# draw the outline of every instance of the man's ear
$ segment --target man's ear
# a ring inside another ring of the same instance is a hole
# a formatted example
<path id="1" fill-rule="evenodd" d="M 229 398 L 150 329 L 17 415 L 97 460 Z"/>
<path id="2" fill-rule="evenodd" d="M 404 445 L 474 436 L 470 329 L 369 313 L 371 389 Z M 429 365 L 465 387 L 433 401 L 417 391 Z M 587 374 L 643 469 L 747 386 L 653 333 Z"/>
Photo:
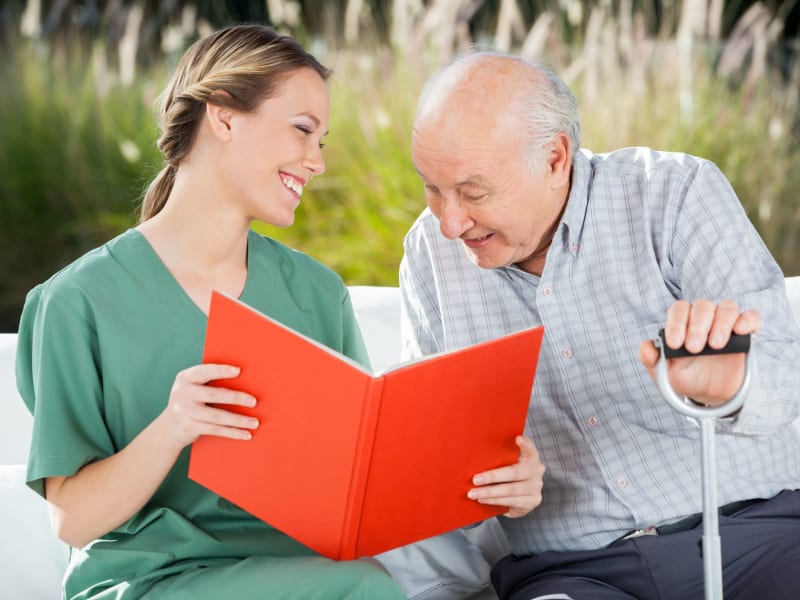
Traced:
<path id="1" fill-rule="evenodd" d="M 565 132 L 560 132 L 554 139 L 549 146 L 547 156 L 547 163 L 552 178 L 551 183 L 552 187 L 554 188 L 569 184 L 572 160 L 572 150 L 569 138 Z"/>
<path id="2" fill-rule="evenodd" d="M 226 107 L 208 102 L 206 104 L 206 118 L 213 134 L 221 140 L 227 141 L 231 137 L 232 129 L 231 124 L 233 115 L 233 111 Z"/>

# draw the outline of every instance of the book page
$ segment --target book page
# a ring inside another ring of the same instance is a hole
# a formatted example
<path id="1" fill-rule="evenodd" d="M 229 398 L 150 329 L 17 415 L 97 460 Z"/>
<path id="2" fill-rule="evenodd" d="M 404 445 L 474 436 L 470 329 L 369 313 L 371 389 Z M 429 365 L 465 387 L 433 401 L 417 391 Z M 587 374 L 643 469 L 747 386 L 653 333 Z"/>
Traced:
<path id="1" fill-rule="evenodd" d="M 360 448 L 361 427 L 367 390 L 371 387 L 372 377 L 320 344 L 311 344 L 307 338 L 233 299 L 220 294 L 213 297 L 206 335 L 204 362 L 231 364 L 242 367 L 239 377 L 219 382 L 223 387 L 245 391 L 256 396 L 259 404 L 253 409 L 225 407 L 255 417 L 261 421 L 251 440 L 234 440 L 213 436 L 203 436 L 191 446 L 189 477 L 233 503 L 325 555 L 338 554 L 343 524 L 348 511 L 353 466 Z"/>
<path id="2" fill-rule="evenodd" d="M 543 327 L 536 327 L 452 352 L 429 356 L 427 361 L 414 363 L 386 373 L 362 517 L 356 556 L 370 555 L 504 513 L 508 509 L 481 504 L 467 497 L 472 477 L 479 472 L 516 463 L 519 452 L 514 440 L 524 429 L 543 333 Z"/>

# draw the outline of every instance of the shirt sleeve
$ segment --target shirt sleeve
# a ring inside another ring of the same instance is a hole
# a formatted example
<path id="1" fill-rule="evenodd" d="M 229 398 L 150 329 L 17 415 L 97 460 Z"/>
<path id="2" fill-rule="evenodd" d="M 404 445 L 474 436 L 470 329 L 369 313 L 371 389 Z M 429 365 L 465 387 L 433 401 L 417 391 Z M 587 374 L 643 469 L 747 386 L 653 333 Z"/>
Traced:
<path id="1" fill-rule="evenodd" d="M 713 163 L 702 161 L 683 198 L 674 204 L 674 230 L 670 250 L 671 277 L 680 297 L 689 301 L 704 298 L 717 302 L 727 298 L 735 301 L 742 310 L 756 308 L 761 315 L 764 324 L 753 340 L 751 350 L 758 366 L 750 393 L 737 417 L 719 422 L 721 431 L 752 435 L 767 434 L 792 422 L 800 413 L 800 399 L 796 392 L 800 383 L 800 333 L 792 315 L 782 272 L 749 219 L 727 179 Z"/>
<path id="2" fill-rule="evenodd" d="M 33 432 L 26 477 L 29 487 L 44 497 L 44 479 L 51 476 L 70 476 L 87 463 L 113 454 L 114 448 L 103 418 L 102 405 L 102 386 L 97 339 L 94 329 L 69 298 L 54 293 L 47 283 L 29 292 L 20 321 L 16 362 L 16 376 L 20 394 L 33 416 Z"/>

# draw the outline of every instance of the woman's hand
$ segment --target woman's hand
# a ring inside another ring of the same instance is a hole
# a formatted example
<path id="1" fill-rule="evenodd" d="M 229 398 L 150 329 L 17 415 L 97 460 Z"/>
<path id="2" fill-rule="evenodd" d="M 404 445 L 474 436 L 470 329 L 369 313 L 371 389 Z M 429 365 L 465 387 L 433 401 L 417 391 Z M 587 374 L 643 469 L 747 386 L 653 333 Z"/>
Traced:
<path id="1" fill-rule="evenodd" d="M 165 479 L 183 448 L 202 435 L 215 435 L 237 439 L 250 439 L 250 430 L 258 426 L 257 420 L 219 407 L 224 405 L 254 407 L 256 399 L 245 393 L 207 385 L 210 381 L 235 378 L 240 369 L 228 365 L 204 364 L 191 367 L 177 374 L 171 390 L 167 408 L 124 448 L 111 456 L 85 465 L 70 477 L 48 477 L 45 484 L 48 504 L 57 536 L 73 547 L 80 548 L 122 524 L 145 505 Z"/>
<path id="2" fill-rule="evenodd" d="M 507 506 L 509 510 L 504 516 L 515 518 L 523 516 L 538 506 L 542 500 L 542 490 L 545 467 L 540 460 L 537 448 L 528 437 L 521 435 L 514 440 L 520 451 L 519 460 L 516 464 L 495 469 L 476 474 L 473 478 L 473 484 L 480 487 L 470 489 L 467 496 L 484 504 Z"/>
<path id="3" fill-rule="evenodd" d="M 161 416 L 172 441 L 181 449 L 190 444 L 203 434 L 245 440 L 252 438 L 251 431 L 260 425 L 257 419 L 225 409 L 224 405 L 250 407 L 256 406 L 256 399 L 247 393 L 206 385 L 211 381 L 236 378 L 239 374 L 240 368 L 228 365 L 211 364 L 201 364 L 185 369 L 177 374 L 170 393 L 168 404 Z"/>

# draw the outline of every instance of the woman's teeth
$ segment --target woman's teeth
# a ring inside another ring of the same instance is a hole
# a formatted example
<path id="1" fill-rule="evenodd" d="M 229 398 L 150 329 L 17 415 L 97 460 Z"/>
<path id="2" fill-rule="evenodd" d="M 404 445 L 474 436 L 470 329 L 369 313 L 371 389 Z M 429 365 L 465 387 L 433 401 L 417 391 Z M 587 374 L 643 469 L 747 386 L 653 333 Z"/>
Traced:
<path id="1" fill-rule="evenodd" d="M 288 177 L 280 177 L 285 186 L 295 192 L 298 196 L 302 196 L 303 191 L 303 187 L 300 183 L 293 179 Z"/>

